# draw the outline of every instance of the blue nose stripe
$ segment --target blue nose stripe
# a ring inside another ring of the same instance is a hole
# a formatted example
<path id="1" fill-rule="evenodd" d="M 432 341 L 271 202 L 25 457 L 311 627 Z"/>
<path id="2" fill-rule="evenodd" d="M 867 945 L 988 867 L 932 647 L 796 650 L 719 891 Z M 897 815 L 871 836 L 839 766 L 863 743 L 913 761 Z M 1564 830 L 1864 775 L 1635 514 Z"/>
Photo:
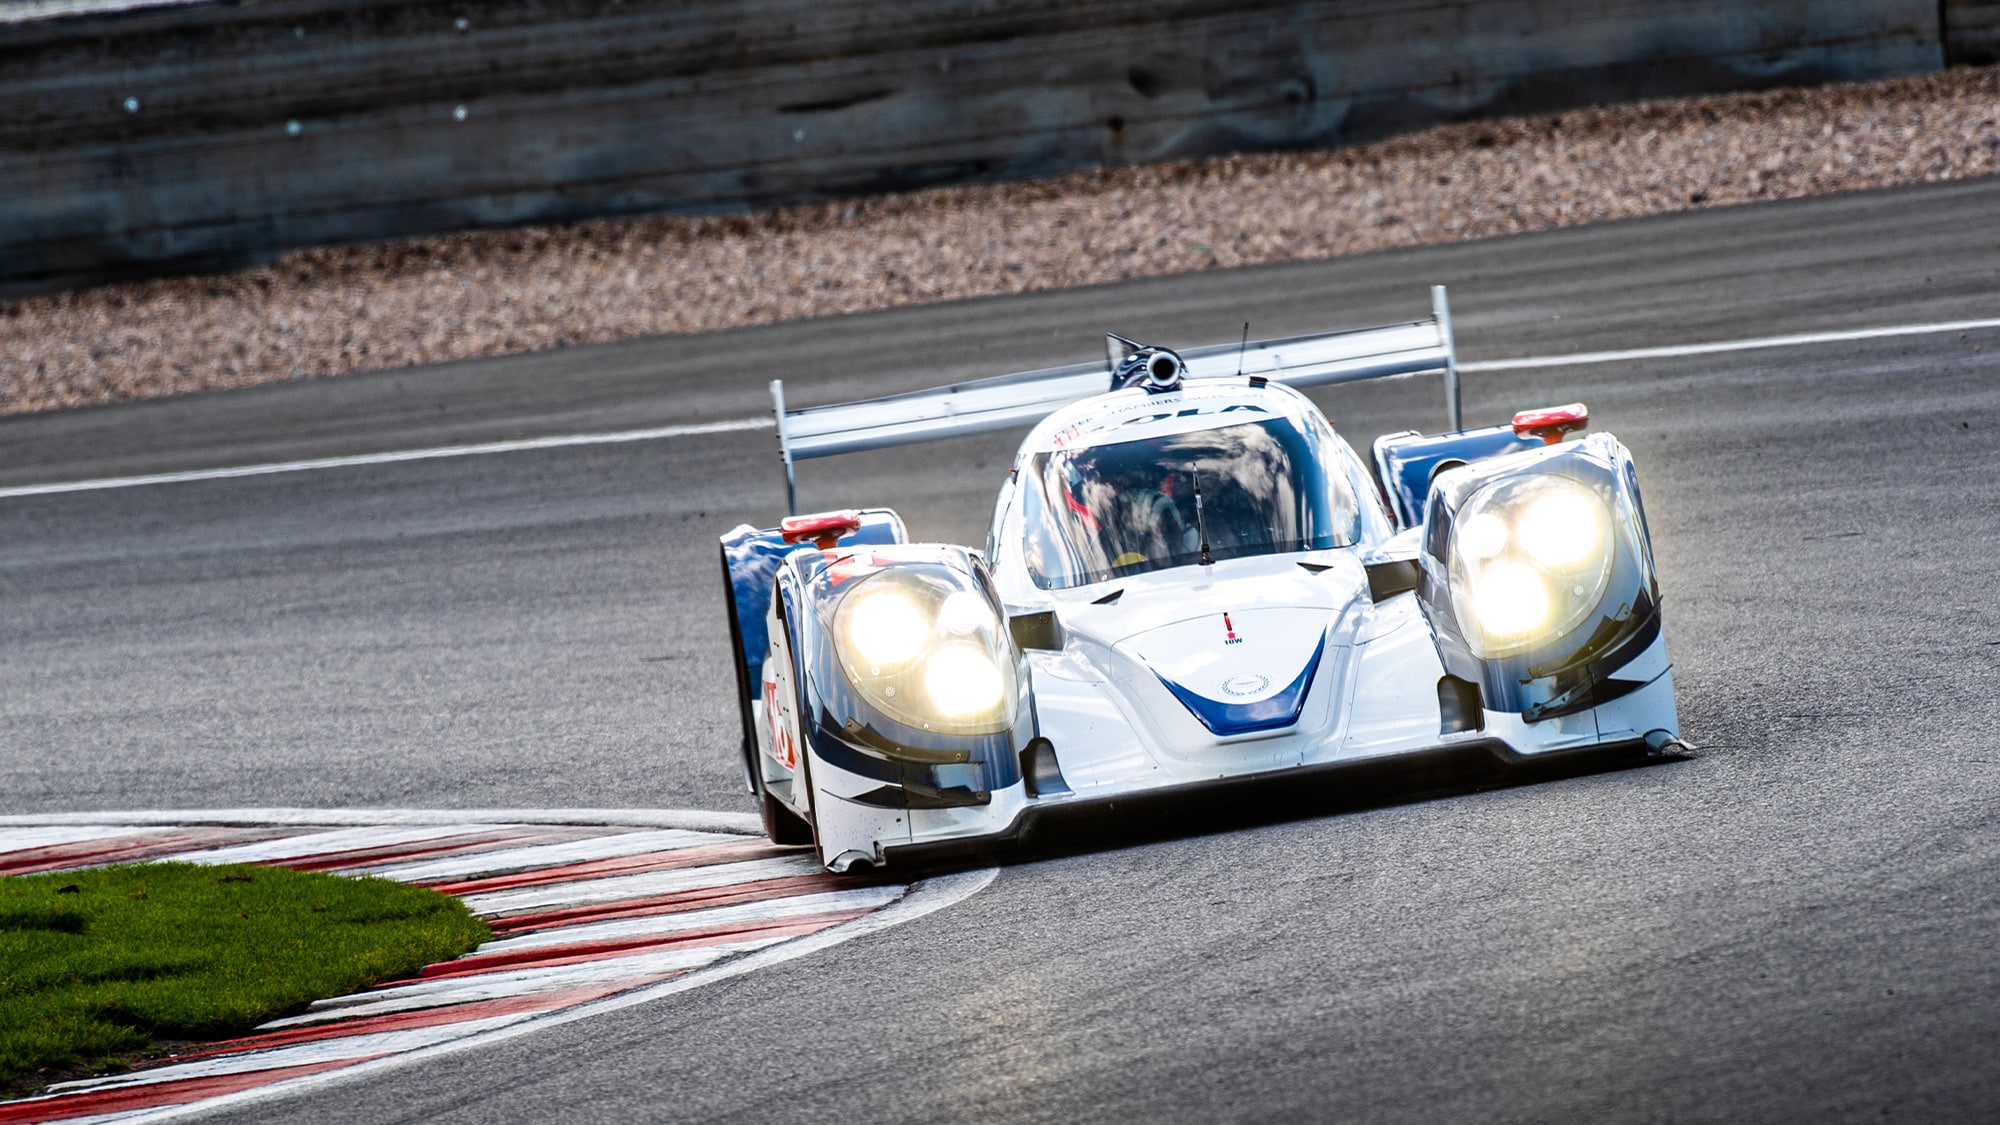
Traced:
<path id="1" fill-rule="evenodd" d="M 1215 735 L 1234 735 L 1279 729 L 1293 725 L 1298 721 L 1311 683 L 1323 653 L 1325 641 L 1323 637 L 1302 672 L 1282 690 L 1266 699 L 1251 703 L 1232 704 L 1210 699 L 1162 676 L 1161 681 L 1176 698 Z"/>

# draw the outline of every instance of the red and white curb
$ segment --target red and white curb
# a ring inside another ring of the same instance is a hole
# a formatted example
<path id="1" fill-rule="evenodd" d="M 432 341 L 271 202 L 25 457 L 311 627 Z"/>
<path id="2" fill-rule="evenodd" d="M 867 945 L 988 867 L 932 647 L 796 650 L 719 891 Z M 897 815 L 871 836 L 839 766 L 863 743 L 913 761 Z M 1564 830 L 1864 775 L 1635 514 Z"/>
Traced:
<path id="1" fill-rule="evenodd" d="M 0 1103 L 0 1123 L 153 1121 L 281 1096 L 448 1051 L 470 1048 L 679 992 L 780 962 L 921 916 L 966 898 L 992 881 L 992 869 L 905 882 L 841 878 L 822 871 L 808 850 L 769 845 L 751 817 L 731 814 L 586 810 L 463 812 L 262 809 L 0 817 L 0 875 L 18 875 L 130 862 L 255 863 L 394 879 L 457 895 L 493 928 L 495 938 L 469 954 L 357 994 L 318 1001 L 302 1013 L 268 1022 L 246 1037 L 187 1051 L 130 1074 L 58 1084 L 45 1096 Z"/>

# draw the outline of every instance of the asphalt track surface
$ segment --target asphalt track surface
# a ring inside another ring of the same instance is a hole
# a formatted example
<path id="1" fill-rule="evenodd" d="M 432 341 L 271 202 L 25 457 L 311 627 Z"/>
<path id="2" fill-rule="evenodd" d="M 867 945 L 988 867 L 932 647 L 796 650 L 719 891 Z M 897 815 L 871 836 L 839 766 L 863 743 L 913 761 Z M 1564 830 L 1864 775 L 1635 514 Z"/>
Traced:
<path id="1" fill-rule="evenodd" d="M 2000 1099 L 2000 482 L 2000 330 L 1467 377 L 1468 422 L 1579 398 L 1637 453 L 1660 565 L 1684 728 L 1703 753 L 1687 762 L 1443 794 L 1274 793 L 1272 805 L 1054 835 L 975 898 L 921 920 L 710 988 L 232 1115 L 239 1120 L 471 1122 L 709 1120 L 1987 1120 Z M 0 812 L 223 806 L 654 806 L 743 810 L 713 542 L 739 519 L 768 524 L 783 501 L 770 432 L 763 431 L 0 501 Z M 803 405 L 1093 356 L 1101 330 L 1177 344 L 1359 325 L 1423 315 L 1428 282 L 1451 285 L 1462 355 L 1473 360 L 2000 316 L 2000 180 L 1702 212 L 1470 244 L 568 351 L 0 422 L 0 486 L 756 415 L 776 374 Z M 805 464 L 801 505 L 893 502 L 919 536 L 978 541 L 1013 434 Z M 1441 420 L 1435 380 L 1336 389 L 1320 396 L 1352 439 Z"/>

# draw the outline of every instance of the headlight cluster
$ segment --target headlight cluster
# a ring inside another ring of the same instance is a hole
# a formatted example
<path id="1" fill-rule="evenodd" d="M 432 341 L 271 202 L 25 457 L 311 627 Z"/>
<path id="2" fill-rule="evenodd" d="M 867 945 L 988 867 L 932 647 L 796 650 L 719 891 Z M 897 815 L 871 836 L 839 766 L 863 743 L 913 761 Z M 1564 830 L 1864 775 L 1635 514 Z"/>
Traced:
<path id="1" fill-rule="evenodd" d="M 922 729 L 958 733 L 989 733 L 1008 728 L 1014 716 L 1015 674 L 1002 620 L 986 597 L 958 574 L 943 568 L 896 568 L 863 579 L 839 602 L 834 614 L 834 638 L 845 676 L 860 695 L 894 720 Z"/>
<path id="2" fill-rule="evenodd" d="M 1615 556 L 1612 511 L 1596 491 L 1567 477 L 1539 475 L 1503 480 L 1476 493 L 1460 508 L 1452 530 L 1450 576 L 1455 604 L 1469 611 L 1460 615 L 1468 644 L 1477 656 L 1488 659 L 1511 655 L 1562 637 L 1583 622 L 1602 600 Z"/>

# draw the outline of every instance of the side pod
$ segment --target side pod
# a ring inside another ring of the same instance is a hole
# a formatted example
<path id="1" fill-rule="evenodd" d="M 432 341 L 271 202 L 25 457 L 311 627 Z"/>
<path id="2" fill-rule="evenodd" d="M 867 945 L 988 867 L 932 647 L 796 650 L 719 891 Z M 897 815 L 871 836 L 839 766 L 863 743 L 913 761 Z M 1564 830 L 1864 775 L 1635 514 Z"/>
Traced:
<path id="1" fill-rule="evenodd" d="M 1517 713 L 1528 723 L 1568 715 L 1603 705 L 1646 686 L 1667 670 L 1658 585 L 1634 463 L 1628 450 L 1607 433 L 1586 439 L 1483 460 L 1438 474 L 1427 496 L 1419 598 L 1438 640 L 1440 657 L 1449 675 L 1479 685 L 1486 710 Z"/>
<path id="2" fill-rule="evenodd" d="M 778 528 L 757 529 L 745 524 L 731 530 L 720 538 L 721 569 L 725 584 L 724 599 L 737 681 L 746 787 L 752 794 L 758 793 L 755 777 L 757 746 L 755 738 L 756 718 L 752 708 L 761 680 L 763 663 L 770 646 L 766 622 L 777 571 L 785 558 L 798 551 L 816 549 L 812 543 L 787 543 Z M 840 546 L 901 544 L 907 541 L 907 533 L 899 516 L 891 509 L 862 510 L 860 527 L 838 541 Z"/>

